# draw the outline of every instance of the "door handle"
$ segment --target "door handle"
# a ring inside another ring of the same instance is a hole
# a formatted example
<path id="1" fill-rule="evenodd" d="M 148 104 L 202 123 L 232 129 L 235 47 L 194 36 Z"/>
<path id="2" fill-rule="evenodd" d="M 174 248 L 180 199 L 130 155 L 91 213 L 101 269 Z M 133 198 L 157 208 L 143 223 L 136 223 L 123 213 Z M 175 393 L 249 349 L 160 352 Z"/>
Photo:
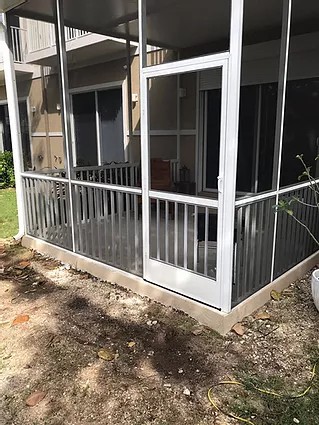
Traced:
<path id="1" fill-rule="evenodd" d="M 223 193 L 223 178 L 220 176 L 217 177 L 218 185 L 218 191 L 219 193 Z"/>

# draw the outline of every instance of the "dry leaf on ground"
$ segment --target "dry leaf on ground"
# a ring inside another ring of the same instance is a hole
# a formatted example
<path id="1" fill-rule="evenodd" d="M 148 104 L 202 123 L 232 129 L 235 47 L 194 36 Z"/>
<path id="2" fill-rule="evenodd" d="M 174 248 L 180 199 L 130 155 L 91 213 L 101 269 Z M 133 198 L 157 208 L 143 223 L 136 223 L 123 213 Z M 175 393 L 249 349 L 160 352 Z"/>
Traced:
<path id="1" fill-rule="evenodd" d="M 270 294 L 272 299 L 275 301 L 280 301 L 281 297 L 282 294 L 279 292 L 275 290 L 272 290 Z"/>
<path id="2" fill-rule="evenodd" d="M 26 400 L 26 405 L 30 407 L 32 407 L 36 405 L 43 400 L 46 395 L 47 394 L 41 391 L 39 391 L 32 393 Z"/>
<path id="3" fill-rule="evenodd" d="M 203 333 L 203 329 L 201 328 L 195 328 L 192 330 L 192 334 L 196 336 L 198 336 L 202 334 Z"/>
<path id="4" fill-rule="evenodd" d="M 31 263 L 28 261 L 23 261 L 21 262 L 17 265 L 15 267 L 16 269 L 23 270 L 28 267 L 29 267 Z"/>
<path id="5" fill-rule="evenodd" d="M 97 354 L 98 354 L 98 357 L 106 361 L 111 361 L 115 359 L 115 354 L 110 350 L 106 348 L 99 350 Z"/>
<path id="6" fill-rule="evenodd" d="M 136 344 L 134 341 L 131 341 L 127 343 L 127 345 L 129 348 L 133 348 Z"/>
<path id="7" fill-rule="evenodd" d="M 13 326 L 24 323 L 28 322 L 30 318 L 29 315 L 18 315 L 14 320 L 12 324 Z"/>
<path id="8" fill-rule="evenodd" d="M 256 314 L 255 317 L 256 320 L 270 320 L 270 314 L 266 312 L 260 312 Z"/>
<path id="9" fill-rule="evenodd" d="M 238 323 L 233 326 L 232 331 L 234 331 L 237 335 L 242 336 L 244 335 L 245 331 L 245 330 L 241 323 Z"/>

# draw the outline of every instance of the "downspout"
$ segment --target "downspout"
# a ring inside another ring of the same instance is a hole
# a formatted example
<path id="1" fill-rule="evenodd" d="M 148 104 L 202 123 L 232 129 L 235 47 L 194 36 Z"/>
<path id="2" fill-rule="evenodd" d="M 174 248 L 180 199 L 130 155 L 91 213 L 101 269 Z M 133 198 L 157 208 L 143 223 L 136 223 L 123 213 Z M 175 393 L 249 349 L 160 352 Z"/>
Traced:
<path id="1" fill-rule="evenodd" d="M 51 169 L 53 167 L 52 163 L 52 159 L 51 144 L 49 132 L 49 123 L 48 108 L 47 87 L 46 77 L 44 73 L 44 69 L 42 65 L 40 68 L 41 76 L 41 84 L 42 94 L 44 109 L 44 120 L 45 124 L 46 142 L 48 158 L 48 165 Z"/>
<path id="2" fill-rule="evenodd" d="M 17 235 L 13 236 L 15 240 L 20 240 L 25 234 L 26 227 L 25 222 L 25 212 L 23 184 L 21 173 L 23 170 L 23 165 L 22 142 L 18 99 L 16 77 L 14 65 L 13 54 L 10 48 L 8 32 L 9 30 L 5 14 L 0 14 L 0 52 L 2 50 L 7 99 L 9 114 L 10 129 L 11 137 L 15 179 L 16 193 L 18 213 L 18 223 L 19 229 Z"/>
<path id="3" fill-rule="evenodd" d="M 128 116 L 128 125 L 129 135 L 128 140 L 129 138 L 128 149 L 128 158 L 129 162 L 132 162 L 132 153 L 133 131 L 133 114 L 132 107 L 133 109 L 132 94 L 132 83 L 131 60 L 131 46 L 129 37 L 126 41 L 126 56 L 127 78 L 127 100 L 128 106 L 127 110 Z M 128 27 L 127 30 L 128 32 Z"/>

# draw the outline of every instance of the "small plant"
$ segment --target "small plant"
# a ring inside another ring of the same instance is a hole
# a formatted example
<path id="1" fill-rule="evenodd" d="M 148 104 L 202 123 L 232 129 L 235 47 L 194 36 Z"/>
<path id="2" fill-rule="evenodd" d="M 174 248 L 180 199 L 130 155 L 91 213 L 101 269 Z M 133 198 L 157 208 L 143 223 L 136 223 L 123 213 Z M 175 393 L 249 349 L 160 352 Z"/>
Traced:
<path id="1" fill-rule="evenodd" d="M 306 207 L 311 208 L 317 208 L 319 212 L 319 184 L 316 180 L 311 173 L 311 167 L 307 166 L 303 158 L 302 154 L 295 157 L 300 160 L 304 169 L 303 173 L 298 177 L 299 181 L 306 179 L 310 182 L 309 188 L 312 192 L 314 196 L 314 203 L 309 203 L 305 202 L 300 197 L 294 196 L 289 199 L 283 199 L 279 201 L 275 208 L 277 212 L 282 211 L 286 213 L 290 216 L 300 225 L 305 228 L 314 241 L 319 247 L 319 241 L 311 231 L 308 226 L 296 217 L 292 207 L 294 203 L 299 203 Z M 317 161 L 319 157 L 318 155 L 315 159 Z"/>
<path id="2" fill-rule="evenodd" d="M 0 153 L 0 189 L 8 188 L 16 186 L 15 185 L 14 167 L 13 162 L 13 156 L 12 152 L 6 151 Z"/>

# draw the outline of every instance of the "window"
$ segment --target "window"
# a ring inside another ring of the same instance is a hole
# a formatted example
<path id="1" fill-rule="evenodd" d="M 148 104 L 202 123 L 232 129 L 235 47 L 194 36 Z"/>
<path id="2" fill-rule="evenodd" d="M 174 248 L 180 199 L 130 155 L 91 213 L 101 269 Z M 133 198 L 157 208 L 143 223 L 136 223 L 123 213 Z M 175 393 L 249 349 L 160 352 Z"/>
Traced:
<path id="1" fill-rule="evenodd" d="M 122 88 L 115 88 L 113 89 L 74 94 L 72 100 L 73 106 L 74 128 L 75 162 L 77 166 L 91 166 L 108 164 L 113 162 L 120 163 L 125 161 L 123 122 Z"/>
<path id="2" fill-rule="evenodd" d="M 271 189 L 272 179 L 272 169 L 274 146 L 277 96 L 277 82 L 267 84 L 242 86 L 241 91 L 239 125 L 238 152 L 237 185 L 237 193 L 241 194 L 261 192 Z M 219 141 L 220 129 L 220 105 L 221 89 L 203 91 L 205 113 L 204 126 L 204 145 L 203 190 L 212 191 L 217 190 L 217 178 L 219 171 L 219 151 L 220 145 Z"/>
<path id="3" fill-rule="evenodd" d="M 306 165 L 312 167 L 311 170 L 312 175 L 319 176 L 316 168 L 317 164 L 316 157 L 318 156 L 319 136 L 319 123 L 318 119 L 319 113 L 319 78 L 306 80 L 292 81 L 287 82 L 286 104 L 284 128 L 281 175 L 281 186 L 286 186 L 298 183 L 298 178 L 304 170 L 300 161 L 296 159 L 296 155 L 302 154 Z"/>

